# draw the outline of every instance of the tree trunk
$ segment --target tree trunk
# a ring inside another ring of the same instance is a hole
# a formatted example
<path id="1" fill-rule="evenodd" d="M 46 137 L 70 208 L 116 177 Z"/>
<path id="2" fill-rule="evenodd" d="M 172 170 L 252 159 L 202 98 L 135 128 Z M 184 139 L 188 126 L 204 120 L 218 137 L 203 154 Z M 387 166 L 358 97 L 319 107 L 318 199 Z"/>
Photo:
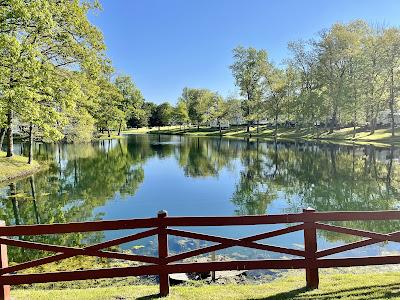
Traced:
<path id="1" fill-rule="evenodd" d="M 391 186 L 392 172 L 394 153 L 394 146 L 392 145 L 390 149 L 390 153 L 389 162 L 387 169 L 386 184 L 388 193 L 391 189 Z"/>
<path id="2" fill-rule="evenodd" d="M 274 134 L 275 138 L 277 137 L 278 125 L 277 126 L 278 117 L 278 113 L 276 113 L 275 116 L 275 130 Z"/>
<path id="3" fill-rule="evenodd" d="M 333 133 L 335 127 L 337 123 L 337 108 L 335 107 L 333 112 L 332 117 L 330 121 L 330 128 L 329 132 L 330 134 Z"/>
<path id="4" fill-rule="evenodd" d="M 375 116 L 374 115 L 371 119 L 370 132 L 371 135 L 375 133 L 376 123 L 377 121 Z"/>
<path id="5" fill-rule="evenodd" d="M 198 122 L 197 124 L 197 131 L 199 131 L 199 126 L 200 126 Z"/>
<path id="6" fill-rule="evenodd" d="M 250 131 L 250 123 L 248 120 L 246 127 L 248 128 L 246 130 L 248 134 Z"/>
<path id="7" fill-rule="evenodd" d="M 30 123 L 29 130 L 29 149 L 28 164 L 32 164 L 33 160 L 33 129 L 33 125 L 34 124 Z"/>
<path id="8" fill-rule="evenodd" d="M 391 125 L 391 134 L 393 138 L 395 135 L 395 129 L 394 110 L 394 73 L 393 75 L 394 71 L 392 67 L 391 69 L 391 77 L 390 96 L 389 105 L 390 109 Z"/>
<path id="9" fill-rule="evenodd" d="M 10 196 L 12 203 L 14 215 L 16 225 L 20 225 L 21 224 L 20 220 L 20 216 L 18 204 L 16 196 L 17 193 L 15 184 L 13 183 L 12 183 L 9 185 L 10 189 Z"/>
<path id="10" fill-rule="evenodd" d="M 35 215 L 36 220 L 36 224 L 40 224 L 40 218 L 37 205 L 36 198 L 36 193 L 34 177 L 33 174 L 30 178 L 31 192 L 33 203 L 33 207 Z"/>
<path id="11" fill-rule="evenodd" d="M 259 120 L 257 120 L 257 133 L 259 133 Z"/>
<path id="12" fill-rule="evenodd" d="M 221 122 L 220 121 L 218 122 L 219 126 L 219 131 L 220 135 L 222 135 L 222 131 Z"/>
<path id="13" fill-rule="evenodd" d="M 119 123 L 118 135 L 119 137 L 121 133 L 122 123 L 122 122 Z"/>
<path id="14" fill-rule="evenodd" d="M 3 144 L 5 135 L 7 130 L 5 129 L 7 128 L 2 128 L 0 131 L 0 151 L 1 151 Z"/>
<path id="15" fill-rule="evenodd" d="M 8 142 L 7 149 L 7 157 L 12 157 L 13 155 L 14 150 L 13 139 L 13 127 L 12 129 L 13 123 L 13 112 L 11 109 L 8 113 L 7 118 L 7 123 L 8 127 L 7 134 L 7 144 Z"/>

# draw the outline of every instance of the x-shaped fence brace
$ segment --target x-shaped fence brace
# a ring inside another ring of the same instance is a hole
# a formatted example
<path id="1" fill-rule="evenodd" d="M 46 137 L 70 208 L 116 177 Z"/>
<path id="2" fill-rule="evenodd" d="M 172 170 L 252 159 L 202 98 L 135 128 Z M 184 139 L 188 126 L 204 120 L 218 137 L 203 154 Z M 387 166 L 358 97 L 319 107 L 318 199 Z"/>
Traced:
<path id="1" fill-rule="evenodd" d="M 36 242 L 26 241 L 0 237 L 0 244 L 11 246 L 57 253 L 56 255 L 22 263 L 13 266 L 0 269 L 0 275 L 12 273 L 30 268 L 35 267 L 80 255 L 134 261 L 153 264 L 160 264 L 160 259 L 155 257 L 107 251 L 101 250 L 114 246 L 130 242 L 155 235 L 159 233 L 159 228 L 153 229 L 119 238 L 82 248 L 71 247 L 54 245 Z M 304 251 L 263 244 L 255 243 L 255 241 L 269 238 L 297 231 L 303 230 L 304 225 L 300 224 L 286 228 L 238 239 L 227 238 L 217 236 L 172 229 L 167 229 L 167 234 L 177 236 L 219 243 L 218 244 L 170 256 L 163 261 L 169 263 L 227 248 L 238 246 L 251 248 L 273 252 L 281 253 L 304 257 Z"/>
<path id="2" fill-rule="evenodd" d="M 2 244 L 30 249 L 59 253 L 55 255 L 23 263 L 9 267 L 0 269 L 0 273 L 1 275 L 43 265 L 80 255 L 93 256 L 105 258 L 121 259 L 126 260 L 157 264 L 159 261 L 158 257 L 154 257 L 138 255 L 107 251 L 100 251 L 101 249 L 105 249 L 114 246 L 130 242 L 158 234 L 158 229 L 152 229 L 146 231 L 96 244 L 83 248 L 76 248 L 63 246 L 59 246 L 35 242 L 25 241 L 6 238 L 0 238 L 0 244 Z"/>
<path id="3" fill-rule="evenodd" d="M 142 232 L 81 248 L 54 245 L 36 242 L 26 241 L 0 237 L 0 244 L 11 246 L 57 253 L 56 255 L 51 256 L 18 264 L 13 266 L 0 269 L 0 275 L 8 274 L 30 268 L 35 267 L 80 255 L 113 259 L 117 259 L 154 264 L 160 264 L 160 258 L 148 256 L 109 251 L 102 250 L 110 247 L 134 241 L 159 234 L 159 229 L 155 228 Z M 166 230 L 167 234 L 170 235 L 212 242 L 217 244 L 169 256 L 162 261 L 167 264 L 208 253 L 236 246 L 256 249 L 302 257 L 305 257 L 305 251 L 265 244 L 255 242 L 266 239 L 302 230 L 304 229 L 304 224 L 299 224 L 285 228 L 250 236 L 236 239 L 181 230 L 171 229 Z M 382 242 L 400 242 L 400 231 L 385 234 L 320 223 L 315 223 L 316 230 L 317 229 L 368 238 L 363 240 L 327 249 L 316 251 L 316 258 L 324 257 Z"/>
<path id="4" fill-rule="evenodd" d="M 319 258 L 351 250 L 366 246 L 375 244 L 381 242 L 385 242 L 389 241 L 394 242 L 400 242 L 400 231 L 398 231 L 386 234 L 367 231 L 338 226 L 325 224 L 321 223 L 315 223 L 317 229 L 335 232 L 345 234 L 368 238 L 363 240 L 331 248 L 323 250 L 317 251 L 316 257 Z"/>
<path id="5" fill-rule="evenodd" d="M 400 263 L 400 256 L 363 257 L 347 258 L 324 258 L 324 257 L 382 242 L 400 242 L 400 230 L 385 234 L 322 223 L 321 222 L 348 220 L 384 220 L 386 215 L 394 220 L 400 218 L 400 212 L 369 212 L 365 214 L 358 212 L 326 213 L 315 213 L 311 208 L 300 214 L 251 217 L 178 217 L 166 218 L 166 212 L 159 213 L 158 218 L 137 220 L 110 221 L 67 224 L 30 226 L 14 226 L 2 231 L 6 236 L 53 234 L 75 232 L 148 228 L 144 231 L 81 248 L 56 245 L 4 237 L 0 237 L 0 245 L 5 245 L 57 253 L 54 255 L 10 266 L 2 263 L 0 270 L 0 299 L 9 299 L 4 292 L 7 284 L 14 284 L 119 277 L 145 275 L 160 275 L 160 294 L 166 296 L 169 291 L 168 274 L 182 272 L 200 272 L 216 270 L 285 268 L 306 269 L 307 286 L 317 288 L 319 283 L 318 268 L 324 268 L 344 266 L 356 266 L 395 263 Z M 36 274 L 15 274 L 16 272 L 73 257 L 78 255 L 132 261 L 144 263 L 138 266 L 90 270 L 67 271 Z M 231 247 L 242 247 L 301 257 L 290 259 L 239 260 L 208 262 L 182 263 L 185 259 L 220 250 L 226 249 Z M 296 222 L 297 225 L 240 238 L 233 238 L 175 229 L 181 226 L 212 226 L 279 224 Z M 158 257 L 132 254 L 105 250 L 111 247 L 154 236 L 158 236 Z M 321 250 L 317 250 L 317 229 L 361 237 L 363 240 Z M 168 244 L 168 236 L 175 236 L 211 242 L 215 244 L 176 254 L 169 253 Z M 304 250 L 292 249 L 259 242 L 259 241 L 291 233 L 304 230 Z"/>

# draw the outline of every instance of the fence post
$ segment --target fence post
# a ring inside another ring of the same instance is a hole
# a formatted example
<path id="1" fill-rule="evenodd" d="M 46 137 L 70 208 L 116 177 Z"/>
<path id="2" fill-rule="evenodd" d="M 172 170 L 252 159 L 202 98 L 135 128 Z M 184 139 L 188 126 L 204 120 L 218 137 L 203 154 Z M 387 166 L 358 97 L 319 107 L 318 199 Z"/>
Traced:
<path id="1" fill-rule="evenodd" d="M 7 249 L 7 245 L 1 244 L 0 247 L 0 268 L 4 268 L 8 267 L 8 260 Z M 0 290 L 1 288 L 0 295 L 0 300 L 10 300 L 10 286 L 8 285 L 0 285 Z M 6 225 L 5 221 L 0 220 L 0 227 L 5 227 Z"/>
<path id="2" fill-rule="evenodd" d="M 316 263 L 317 241 L 316 226 L 314 221 L 305 220 L 304 225 L 305 225 L 304 232 L 305 257 L 307 268 L 306 266 L 306 276 L 307 288 L 313 289 L 317 289 L 319 284 L 319 274 L 318 269 L 319 268 L 315 267 Z M 303 209 L 303 213 L 307 215 L 307 214 L 311 214 L 315 213 L 315 210 L 311 208 L 306 208 L 308 209 Z M 315 266 L 313 267 L 308 267 L 309 266 Z"/>
<path id="3" fill-rule="evenodd" d="M 160 264 L 161 270 L 159 276 L 160 292 L 160 296 L 165 297 L 169 295 L 169 275 L 167 272 L 163 271 L 163 267 L 166 265 L 165 260 L 168 256 L 168 235 L 166 231 L 167 226 L 163 225 L 159 225 L 158 244 L 158 254 L 160 261 L 159 266 Z M 158 217 L 160 220 L 166 217 L 167 217 L 167 212 L 163 210 L 162 210 L 158 212 Z"/>

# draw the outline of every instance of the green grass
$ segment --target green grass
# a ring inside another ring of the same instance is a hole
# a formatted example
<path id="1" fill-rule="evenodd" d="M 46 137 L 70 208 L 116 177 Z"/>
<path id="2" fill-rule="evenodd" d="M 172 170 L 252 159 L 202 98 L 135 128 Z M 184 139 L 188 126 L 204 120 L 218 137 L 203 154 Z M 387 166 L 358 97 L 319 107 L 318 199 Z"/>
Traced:
<path id="1" fill-rule="evenodd" d="M 122 139 L 123 137 L 122 135 L 118 136 L 117 134 L 111 134 L 109 137 L 108 134 L 100 134 L 100 135 L 92 139 L 95 141 L 107 140 L 116 139 Z"/>
<path id="2" fill-rule="evenodd" d="M 374 144 L 378 146 L 386 146 L 390 144 L 400 145 L 400 128 L 396 128 L 395 137 L 391 137 L 391 131 L 389 128 L 385 129 L 377 129 L 374 134 L 360 128 L 356 128 L 356 133 L 353 139 L 353 128 L 349 127 L 334 131 L 332 134 L 327 130 L 306 129 L 278 128 L 277 138 L 283 140 L 297 140 L 295 139 L 329 141 L 339 143 Z M 173 126 L 169 127 L 162 127 L 160 131 L 156 128 L 151 129 L 143 128 L 125 131 L 126 134 L 138 134 L 147 133 L 177 135 L 204 136 L 220 136 L 220 131 L 216 128 L 202 127 L 198 130 L 194 127 L 182 129 L 178 126 Z M 223 137 L 231 137 L 242 138 L 246 137 L 266 139 L 274 139 L 274 130 L 261 125 L 258 134 L 255 127 L 251 127 L 250 134 L 247 133 L 245 127 L 233 127 L 222 131 Z"/>
<path id="3" fill-rule="evenodd" d="M 158 127 L 149 128 L 147 127 L 141 127 L 143 128 L 134 129 L 130 129 L 122 131 L 123 134 L 140 134 L 153 133 L 157 133 L 159 132 Z M 180 126 L 164 126 L 159 129 L 161 129 L 160 132 L 171 132 L 171 134 L 174 134 L 175 131 L 179 131 L 180 130 Z"/>
<path id="4" fill-rule="evenodd" d="M 330 299 L 400 299 L 400 284 L 399 279 L 400 273 L 393 272 L 391 273 L 351 274 L 321 274 L 320 289 L 311 291 L 304 288 L 304 276 L 290 276 L 279 279 L 267 284 L 256 285 L 252 284 L 245 285 L 237 284 L 217 285 L 195 284 L 197 285 L 176 286 L 171 288 L 171 293 L 168 299 L 215 299 L 219 300 L 226 299 L 292 299 L 296 300 L 317 299 L 325 300 Z M 18 300 L 39 300 L 56 299 L 60 300 L 75 299 L 101 300 L 106 299 L 153 299 L 157 297 L 158 286 L 148 286 L 140 285 L 138 286 L 108 287 L 102 288 L 57 290 L 12 290 L 12 298 Z"/>
<path id="5" fill-rule="evenodd" d="M 28 162 L 28 158 L 26 157 L 15 155 L 11 158 L 7 158 L 5 153 L 0 151 L 0 182 L 8 181 L 15 178 L 29 175 L 39 170 L 40 166 L 38 162 L 34 161 L 29 166 Z"/>

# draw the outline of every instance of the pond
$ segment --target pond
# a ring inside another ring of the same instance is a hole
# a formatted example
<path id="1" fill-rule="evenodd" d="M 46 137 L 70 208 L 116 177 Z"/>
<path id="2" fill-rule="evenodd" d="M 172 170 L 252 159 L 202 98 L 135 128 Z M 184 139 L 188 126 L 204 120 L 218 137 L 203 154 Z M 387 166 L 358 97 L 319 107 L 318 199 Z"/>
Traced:
<path id="1" fill-rule="evenodd" d="M 388 148 L 376 148 L 370 145 L 360 146 L 349 146 L 308 142 L 272 142 L 219 138 L 207 138 L 161 135 L 128 135 L 121 139 L 109 140 L 88 144 L 35 144 L 35 159 L 49 162 L 49 169 L 33 176 L 0 187 L 0 218 L 8 224 L 62 223 L 66 222 L 154 217 L 160 209 L 165 209 L 172 216 L 210 216 L 275 214 L 301 211 L 306 207 L 311 207 L 319 211 L 380 210 L 399 209 L 400 176 L 399 149 L 394 147 Z M 123 235 L 129 232 L 111 232 L 59 235 L 23 238 L 43 242 L 74 246 L 93 243 Z M 194 231 L 230 237 L 241 237 L 286 226 L 266 225 L 262 226 L 203 228 L 189 228 Z M 398 247 L 391 243 L 382 243 L 341 254 L 346 256 L 379 255 L 397 251 Z M 319 248 L 322 249 L 358 240 L 354 237 L 322 231 L 318 235 Z M 397 231 L 400 224 L 396 222 L 347 222 L 345 226 L 383 232 Z M 235 247 L 220 253 L 233 258 L 256 258 L 281 257 L 277 254 Z M 267 240 L 269 244 L 299 249 L 303 247 L 302 231 Z M 141 254 L 156 254 L 156 242 L 153 237 L 123 245 L 124 249 Z M 171 252 L 179 252 L 207 245 L 206 242 L 170 237 Z M 10 248 L 10 259 L 16 262 L 41 257 L 43 253 Z M 27 151 L 26 145 L 16 144 L 16 152 L 23 154 Z"/>

